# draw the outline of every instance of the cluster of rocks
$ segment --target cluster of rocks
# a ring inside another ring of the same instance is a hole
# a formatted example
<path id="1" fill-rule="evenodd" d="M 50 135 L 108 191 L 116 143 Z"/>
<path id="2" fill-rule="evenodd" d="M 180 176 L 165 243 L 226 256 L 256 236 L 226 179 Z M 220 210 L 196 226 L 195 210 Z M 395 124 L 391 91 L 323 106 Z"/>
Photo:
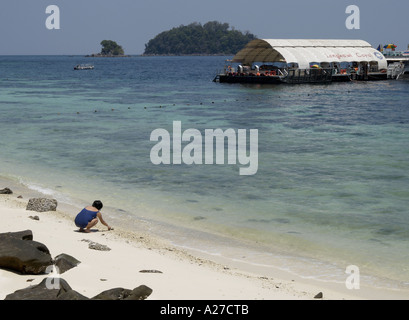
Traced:
<path id="1" fill-rule="evenodd" d="M 28 202 L 26 209 L 26 210 L 30 211 L 45 212 L 52 211 L 56 211 L 58 204 L 57 200 L 55 199 L 41 198 L 30 198 Z M 14 193 L 13 192 L 10 188 L 6 187 L 7 188 L 0 189 L 0 195 L 11 195 Z M 17 197 L 22 199 L 22 196 Z"/>
<path id="2" fill-rule="evenodd" d="M 15 272 L 21 274 L 40 275 L 50 273 L 57 269 L 59 275 L 64 273 L 80 264 L 80 261 L 69 255 L 65 254 L 60 254 L 53 259 L 47 247 L 43 244 L 33 240 L 33 234 L 31 230 L 6 233 L 0 233 L 0 268 Z M 86 297 L 71 288 L 67 282 L 58 276 L 51 276 L 43 279 L 40 284 L 16 291 L 6 296 L 5 300 L 86 300 L 90 299 L 95 300 L 143 300 L 150 296 L 153 291 L 148 286 L 142 285 L 133 289 L 115 288 L 104 291 L 92 298 Z M 57 287 L 54 283 L 58 283 Z"/>
<path id="3" fill-rule="evenodd" d="M 0 233 L 0 268 L 24 275 L 39 275 L 50 274 L 57 271 L 58 275 L 45 278 L 40 284 L 16 291 L 6 296 L 5 300 L 86 300 L 90 299 L 95 300 L 143 300 L 150 296 L 153 291 L 148 286 L 142 285 L 133 289 L 115 288 L 104 291 L 92 298 L 86 297 L 71 288 L 65 280 L 59 277 L 62 274 L 80 264 L 80 261 L 69 255 L 63 253 L 53 258 L 47 246 L 42 243 L 33 240 L 33 234 L 31 230 L 26 230 L 17 232 Z M 56 211 L 58 203 L 56 199 L 37 198 L 33 198 L 28 201 L 26 210 L 41 212 Z M 108 251 L 111 249 L 95 242 L 90 242 L 89 249 Z M 13 194 L 12 190 L 7 188 L 0 190 L 0 194 Z M 38 216 L 33 217 L 29 217 L 35 220 L 39 220 Z"/>
<path id="4" fill-rule="evenodd" d="M 63 279 L 58 279 L 58 287 L 56 288 L 50 287 L 49 283 L 53 283 L 48 279 L 44 279 L 40 284 L 17 291 L 5 297 L 5 300 L 144 300 L 153 292 L 150 288 L 144 285 L 142 285 L 132 290 L 121 288 L 115 288 L 104 291 L 94 297 L 90 298 L 84 296 L 71 288 L 67 282 Z"/>

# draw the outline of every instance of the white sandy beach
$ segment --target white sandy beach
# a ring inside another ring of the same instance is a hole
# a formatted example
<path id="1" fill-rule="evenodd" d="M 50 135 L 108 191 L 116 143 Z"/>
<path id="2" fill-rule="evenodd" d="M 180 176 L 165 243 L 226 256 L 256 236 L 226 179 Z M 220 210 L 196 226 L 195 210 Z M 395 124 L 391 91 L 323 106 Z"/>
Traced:
<path id="1" fill-rule="evenodd" d="M 283 272 L 277 269 L 276 277 L 266 277 L 261 274 L 236 269 L 230 266 L 195 257 L 187 252 L 173 247 L 162 240 L 155 239 L 147 234 L 133 234 L 117 228 L 110 232 L 101 223 L 96 226 L 97 232 L 79 233 L 72 220 L 74 213 L 54 212 L 39 213 L 25 210 L 28 199 L 19 199 L 14 195 L 0 195 L 0 233 L 32 230 L 35 241 L 41 242 L 47 246 L 53 258 L 62 253 L 68 254 L 82 262 L 78 266 L 61 275 L 73 289 L 85 296 L 90 298 L 105 290 L 119 287 L 130 289 L 143 285 L 150 287 L 153 291 L 148 300 L 297 300 L 301 299 L 312 300 L 317 293 L 323 292 L 323 299 L 333 300 L 346 299 L 409 299 L 409 292 L 361 287 L 359 290 L 348 290 L 345 285 L 300 278 Z M 17 290 L 38 284 L 48 275 L 21 275 L 0 269 L 0 300 Z M 88 242 L 82 240 L 88 240 L 108 246 L 111 251 L 100 251 L 88 249 Z M 157 270 L 163 273 L 141 273 L 140 270 Z M 39 220 L 29 219 L 35 215 L 39 216 Z"/>

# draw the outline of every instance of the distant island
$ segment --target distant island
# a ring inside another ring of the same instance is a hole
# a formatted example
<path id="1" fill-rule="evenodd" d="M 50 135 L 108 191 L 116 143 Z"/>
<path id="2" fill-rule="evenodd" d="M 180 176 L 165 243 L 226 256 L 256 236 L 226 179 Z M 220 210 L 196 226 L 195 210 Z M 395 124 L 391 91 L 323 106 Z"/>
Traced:
<path id="1" fill-rule="evenodd" d="M 244 33 L 231 28 L 228 23 L 222 23 L 215 21 L 210 21 L 203 25 L 196 22 L 190 24 L 186 26 L 182 25 L 159 34 L 145 45 L 145 50 L 143 55 L 233 55 L 243 48 L 249 41 L 256 39 L 256 36 L 248 32 Z"/>
<path id="2" fill-rule="evenodd" d="M 100 53 L 98 53 L 85 56 L 87 57 L 130 57 L 127 55 L 125 55 L 123 48 L 114 41 L 110 40 L 104 40 L 100 43 L 102 47 L 102 48 Z"/>

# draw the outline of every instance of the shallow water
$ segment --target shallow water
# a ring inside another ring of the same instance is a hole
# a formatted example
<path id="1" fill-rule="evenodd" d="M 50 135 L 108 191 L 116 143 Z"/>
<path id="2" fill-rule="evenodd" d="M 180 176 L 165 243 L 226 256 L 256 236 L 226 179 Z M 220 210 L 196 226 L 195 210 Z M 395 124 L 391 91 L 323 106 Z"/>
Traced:
<path id="1" fill-rule="evenodd" d="M 409 81 L 390 81 L 320 85 L 231 85 L 212 82 L 217 70 L 223 67 L 225 57 L 137 57 L 116 59 L 55 56 L 1 56 L 0 61 L 0 176 L 55 197 L 62 203 L 68 203 L 80 207 L 99 198 L 105 203 L 105 212 L 114 223 L 133 228 L 147 228 L 170 239 L 177 245 L 262 266 L 275 265 L 308 276 L 339 281 L 344 281 L 346 265 L 357 265 L 373 284 L 408 288 L 409 191 Z M 165 128 L 171 135 L 173 121 L 181 121 L 182 131 L 191 128 L 197 129 L 204 135 L 205 129 L 258 129 L 258 170 L 256 176 L 239 175 L 240 164 L 230 165 L 152 165 L 150 152 L 155 143 L 149 140 L 154 129 Z M 93 63 L 95 70 L 74 71 L 73 66 L 80 63 Z"/>

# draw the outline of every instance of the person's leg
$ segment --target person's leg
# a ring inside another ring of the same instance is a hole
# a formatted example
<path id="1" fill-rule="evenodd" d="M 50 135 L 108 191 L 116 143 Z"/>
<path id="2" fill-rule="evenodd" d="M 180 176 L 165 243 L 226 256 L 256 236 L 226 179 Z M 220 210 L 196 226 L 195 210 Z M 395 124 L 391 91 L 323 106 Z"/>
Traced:
<path id="1" fill-rule="evenodd" d="M 96 219 L 91 220 L 88 224 L 84 231 L 86 232 L 90 232 L 90 229 L 95 226 L 98 222 L 98 218 L 94 218 Z"/>

